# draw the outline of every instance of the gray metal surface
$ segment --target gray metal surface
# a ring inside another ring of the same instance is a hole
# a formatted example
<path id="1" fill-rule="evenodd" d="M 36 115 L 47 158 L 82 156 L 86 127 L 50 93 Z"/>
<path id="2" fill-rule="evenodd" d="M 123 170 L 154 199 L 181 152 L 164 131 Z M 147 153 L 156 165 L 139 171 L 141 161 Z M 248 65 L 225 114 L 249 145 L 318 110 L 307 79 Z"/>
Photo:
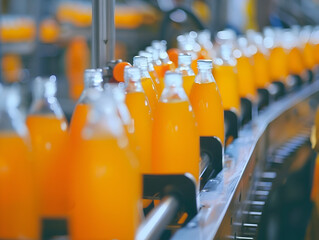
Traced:
<path id="1" fill-rule="evenodd" d="M 201 208 L 197 216 L 183 228 L 177 231 L 172 239 L 255 239 L 248 236 L 241 236 L 239 230 L 244 228 L 248 231 L 254 232 L 258 226 L 253 220 L 249 222 L 244 222 L 245 217 L 249 216 L 250 220 L 261 216 L 261 210 L 264 204 L 264 200 L 271 186 L 271 181 L 267 181 L 275 177 L 275 173 L 264 173 L 266 157 L 270 152 L 312 125 L 316 108 L 319 102 L 319 82 L 314 82 L 296 93 L 289 95 L 283 99 L 273 104 L 240 131 L 239 136 L 227 149 L 224 160 L 224 168 L 216 178 L 209 181 L 200 193 L 200 200 Z M 253 201 L 248 197 L 254 193 L 258 200 Z M 253 211 L 246 208 L 249 204 Z"/>
<path id="2" fill-rule="evenodd" d="M 114 20 L 115 8 L 115 0 L 92 0 L 92 52 L 91 61 L 92 68 L 101 68 L 105 67 L 107 62 L 114 59 L 115 41 L 115 24 Z"/>
<path id="3" fill-rule="evenodd" d="M 163 231 L 170 222 L 175 215 L 177 211 L 179 206 L 179 202 L 176 198 L 172 196 L 168 196 L 163 199 L 158 206 L 151 211 L 147 216 L 144 222 L 140 226 L 136 236 L 136 240 L 147 240 L 158 239 Z"/>

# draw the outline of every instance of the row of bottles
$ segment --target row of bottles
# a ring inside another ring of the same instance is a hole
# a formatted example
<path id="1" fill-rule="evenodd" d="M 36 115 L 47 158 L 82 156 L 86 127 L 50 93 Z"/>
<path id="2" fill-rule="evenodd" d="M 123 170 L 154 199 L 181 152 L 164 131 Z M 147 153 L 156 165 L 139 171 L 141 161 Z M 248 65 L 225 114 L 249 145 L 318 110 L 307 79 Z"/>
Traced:
<path id="1" fill-rule="evenodd" d="M 102 69 L 87 69 L 84 76 L 85 88 L 76 106 L 69 127 L 56 96 L 56 78 L 52 76 L 48 78 L 38 78 L 34 79 L 33 100 L 26 122 L 18 113 L 19 95 L 13 87 L 1 87 L 0 99 L 0 239 L 19 239 L 21 235 L 28 239 L 40 239 L 41 219 L 68 219 L 70 239 L 133 239 L 139 223 L 143 220 L 142 207 L 149 206 L 150 200 L 142 200 L 142 174 L 179 174 L 190 173 L 199 184 L 200 149 L 199 142 L 200 136 L 209 136 L 218 138 L 223 146 L 225 141 L 224 118 L 224 109 L 241 113 L 240 98 L 248 98 L 253 102 L 257 102 L 257 88 L 267 88 L 272 81 L 287 81 L 287 75 L 276 73 L 277 69 L 271 67 L 272 55 L 278 51 L 270 43 L 275 41 L 276 30 L 267 29 L 264 35 L 249 30 L 245 37 L 237 38 L 235 34 L 229 30 L 219 32 L 213 45 L 209 32 L 205 31 L 200 33 L 193 32 L 179 36 L 177 40 L 179 46 L 177 58 L 171 61 L 167 51 L 165 41 L 155 41 L 137 56 L 133 60 L 133 66 L 121 63 L 122 73 L 118 74 L 125 81 L 115 85 L 109 84 L 103 86 Z M 305 64 L 303 55 L 308 56 L 310 51 L 298 47 L 298 59 Z M 310 36 L 302 46 L 315 48 Z M 295 30 L 286 30 L 284 39 L 291 39 Z M 302 30 L 298 30 L 299 37 L 294 37 L 296 43 L 301 44 Z M 315 68 L 315 64 L 305 66 L 298 73 Z M 282 48 L 285 55 L 292 52 Z M 291 75 L 298 71 L 287 70 Z"/>

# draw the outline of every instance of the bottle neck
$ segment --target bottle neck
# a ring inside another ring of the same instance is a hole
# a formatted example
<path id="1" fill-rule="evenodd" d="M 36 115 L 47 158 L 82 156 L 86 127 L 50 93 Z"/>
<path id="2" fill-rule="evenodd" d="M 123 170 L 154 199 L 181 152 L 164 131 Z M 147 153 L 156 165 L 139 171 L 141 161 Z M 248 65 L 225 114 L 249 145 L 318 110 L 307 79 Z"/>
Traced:
<path id="1" fill-rule="evenodd" d="M 141 84 L 141 81 L 139 80 L 135 80 L 129 79 L 127 83 L 126 92 L 127 93 L 142 92 L 144 92 L 143 88 Z"/>
<path id="2" fill-rule="evenodd" d="M 24 118 L 18 108 L 18 102 L 16 101 L 19 101 L 18 96 L 13 96 L 17 94 L 18 93 L 13 93 L 12 91 L 9 93 L 0 93 L 2 95 L 0 98 L 0 132 L 9 132 L 18 134 L 19 136 L 24 138 L 28 136 L 27 128 L 26 127 L 24 122 Z"/>
<path id="3" fill-rule="evenodd" d="M 212 74 L 212 69 L 210 68 L 206 69 L 198 69 L 198 73 L 195 79 L 195 82 L 198 83 L 206 83 L 215 82 L 215 80 Z"/>
<path id="4" fill-rule="evenodd" d="M 168 103 L 171 102 L 179 102 L 188 101 L 188 98 L 183 87 L 184 86 L 176 86 L 172 85 L 174 86 L 166 86 L 164 89 L 160 98 L 160 102 Z"/>

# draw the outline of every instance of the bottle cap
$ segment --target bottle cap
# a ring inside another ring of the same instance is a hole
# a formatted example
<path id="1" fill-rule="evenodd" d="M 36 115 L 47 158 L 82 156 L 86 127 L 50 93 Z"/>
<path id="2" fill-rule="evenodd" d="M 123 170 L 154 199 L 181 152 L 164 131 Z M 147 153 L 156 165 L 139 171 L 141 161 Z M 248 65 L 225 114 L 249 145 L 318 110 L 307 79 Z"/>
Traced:
<path id="1" fill-rule="evenodd" d="M 198 69 L 211 69 L 212 67 L 212 60 L 199 60 L 198 59 L 197 64 Z"/>
<path id="2" fill-rule="evenodd" d="M 171 86 L 178 87 L 178 86 L 182 86 L 183 82 L 182 78 L 182 74 L 175 72 L 167 71 L 165 74 L 165 78 L 164 78 L 165 83 L 165 87 Z"/>
<path id="3" fill-rule="evenodd" d="M 128 67 L 126 68 L 125 69 L 125 73 L 127 81 L 132 81 L 136 82 L 140 80 L 141 78 L 141 73 L 139 68 L 135 67 Z"/>
<path id="4" fill-rule="evenodd" d="M 34 96 L 37 97 L 35 98 L 44 96 L 47 97 L 51 97 L 55 96 L 57 90 L 56 81 L 56 77 L 53 75 L 49 77 L 36 77 L 34 81 L 33 87 L 34 91 Z"/>
<path id="5" fill-rule="evenodd" d="M 101 87 L 102 81 L 103 83 L 102 73 L 102 69 L 86 69 L 84 73 L 84 80 L 85 86 L 86 88 L 97 87 Z"/>
<path id="6" fill-rule="evenodd" d="M 192 59 L 191 55 L 187 54 L 180 53 L 178 56 L 178 64 L 181 65 L 185 65 L 189 66 L 191 64 L 192 60 Z"/>
<path id="7" fill-rule="evenodd" d="M 146 57 L 140 56 L 135 56 L 133 59 L 133 66 L 136 67 L 140 68 L 144 68 L 148 66 L 148 62 Z"/>

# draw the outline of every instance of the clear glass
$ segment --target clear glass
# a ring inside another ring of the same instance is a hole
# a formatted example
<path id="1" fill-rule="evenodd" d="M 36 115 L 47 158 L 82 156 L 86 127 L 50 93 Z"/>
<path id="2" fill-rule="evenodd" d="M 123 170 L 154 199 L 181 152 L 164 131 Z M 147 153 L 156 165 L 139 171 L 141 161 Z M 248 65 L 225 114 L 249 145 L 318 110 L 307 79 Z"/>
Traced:
<path id="1" fill-rule="evenodd" d="M 33 99 L 29 113 L 30 114 L 35 115 L 53 115 L 59 119 L 63 119 L 64 118 L 64 114 L 60 105 L 55 95 L 57 90 L 56 82 L 56 78 L 55 76 L 51 76 L 49 77 L 38 77 L 34 80 L 33 87 Z"/>
<path id="2" fill-rule="evenodd" d="M 140 56 L 135 56 L 133 59 L 133 66 L 139 68 L 141 72 L 140 77 L 143 78 L 151 78 L 151 77 L 148 71 L 148 61 L 146 57 Z"/>
<path id="3" fill-rule="evenodd" d="M 26 126 L 25 126 L 23 117 L 21 113 L 18 109 L 18 108 L 20 101 L 19 90 L 17 86 L 3 87 L 0 84 L 0 131 L 16 132 L 20 137 L 26 137 L 28 136 L 28 132 Z"/>
<path id="4" fill-rule="evenodd" d="M 180 53 L 178 57 L 178 65 L 179 63 L 177 70 L 176 68 L 176 72 L 180 73 L 184 76 L 191 76 L 195 75 L 190 65 L 191 65 L 192 59 L 191 55 L 187 54 Z"/>
<path id="5" fill-rule="evenodd" d="M 114 99 L 111 94 L 107 91 L 103 91 L 103 92 L 97 101 L 94 102 L 92 107 L 88 115 L 88 120 L 87 125 L 84 129 L 83 135 L 85 139 L 89 139 L 93 136 L 112 136 L 118 138 L 122 141 L 120 145 L 123 146 L 127 144 L 127 140 L 125 136 L 123 126 L 119 116 L 117 113 L 116 103 Z"/>
<path id="6" fill-rule="evenodd" d="M 195 78 L 195 83 L 204 83 L 215 82 L 215 80 L 212 74 L 212 60 L 198 60 L 197 63 L 198 69 L 198 73 Z"/>
<path id="7" fill-rule="evenodd" d="M 160 99 L 160 102 L 169 102 L 188 101 L 188 98 L 183 87 L 183 83 L 182 76 L 180 73 L 172 72 L 168 71 L 167 73 L 166 71 L 164 82 L 165 80 L 165 86 Z"/>
<path id="8" fill-rule="evenodd" d="M 123 85 L 119 85 L 114 83 L 108 83 L 104 85 L 104 91 L 108 94 L 112 94 L 114 100 L 116 105 L 117 111 L 118 114 L 123 123 L 123 125 L 127 126 L 131 126 L 132 124 L 132 120 L 129 112 L 127 107 L 125 103 L 125 89 Z M 130 77 L 130 72 L 129 75 Z"/>
<path id="9" fill-rule="evenodd" d="M 102 74 L 102 69 L 86 69 L 84 73 L 84 79 L 85 87 L 79 99 L 78 103 L 82 103 L 86 104 L 87 103 L 92 103 L 90 102 L 94 100 L 90 98 L 88 98 L 88 92 L 93 90 L 94 92 L 103 91 L 102 85 L 103 81 Z"/>
<path id="10" fill-rule="evenodd" d="M 141 84 L 141 70 L 136 67 L 130 67 L 125 69 L 126 79 L 125 77 L 126 91 L 127 93 L 134 92 L 144 92 L 143 88 Z"/>

